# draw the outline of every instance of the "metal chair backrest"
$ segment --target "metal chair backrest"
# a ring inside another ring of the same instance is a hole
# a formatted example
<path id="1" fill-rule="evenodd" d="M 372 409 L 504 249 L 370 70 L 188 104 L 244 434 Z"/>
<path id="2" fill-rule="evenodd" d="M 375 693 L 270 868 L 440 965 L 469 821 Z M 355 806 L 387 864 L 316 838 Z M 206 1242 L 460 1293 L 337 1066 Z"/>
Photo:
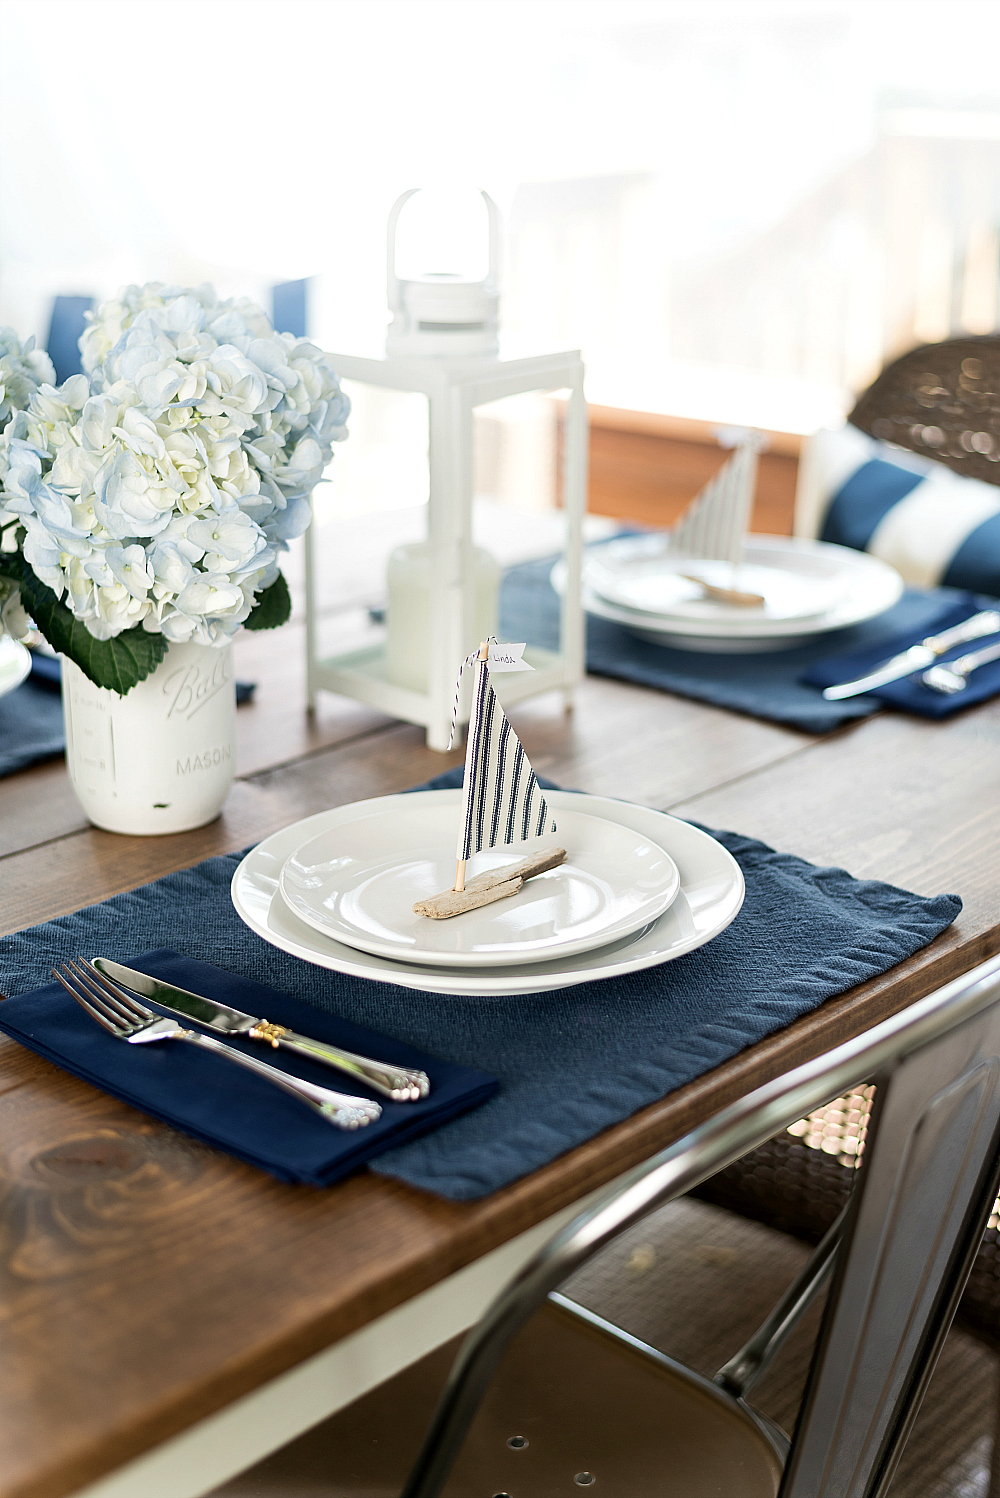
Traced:
<path id="1" fill-rule="evenodd" d="M 626 1176 L 623 1182 L 554 1237 L 505 1289 L 466 1339 L 402 1498 L 433 1498 L 440 1493 L 459 1447 L 507 1345 L 551 1291 L 626 1228 L 860 1081 L 874 1081 L 878 1089 L 863 1162 L 840 1239 L 834 1276 L 782 1482 L 781 1498 L 883 1498 L 944 1340 L 1000 1186 L 1000 958 L 995 958 L 868 1032 L 750 1094 Z"/>
<path id="2" fill-rule="evenodd" d="M 55 369 L 56 383 L 60 384 L 73 375 L 83 372 L 78 341 L 86 326 L 84 314 L 93 308 L 93 297 L 58 295 L 54 299 L 47 341 L 47 351 Z"/>

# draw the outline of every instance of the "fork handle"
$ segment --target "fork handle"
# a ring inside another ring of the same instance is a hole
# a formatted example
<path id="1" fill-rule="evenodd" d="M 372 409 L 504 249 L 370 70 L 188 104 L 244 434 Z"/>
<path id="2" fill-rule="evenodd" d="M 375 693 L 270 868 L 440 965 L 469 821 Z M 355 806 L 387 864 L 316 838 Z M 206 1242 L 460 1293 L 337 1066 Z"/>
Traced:
<path id="1" fill-rule="evenodd" d="M 213 1037 L 191 1031 L 181 1031 L 177 1037 L 202 1048 L 208 1049 L 253 1072 L 301 1100 L 329 1121 L 342 1128 L 353 1129 L 380 1118 L 382 1110 L 379 1104 L 367 1099 L 345 1095 L 290 1075 Z"/>
<path id="2" fill-rule="evenodd" d="M 1000 642 L 973 652 L 968 653 L 957 659 L 946 663 L 946 668 L 961 676 L 967 676 L 983 665 L 1000 658 Z"/>

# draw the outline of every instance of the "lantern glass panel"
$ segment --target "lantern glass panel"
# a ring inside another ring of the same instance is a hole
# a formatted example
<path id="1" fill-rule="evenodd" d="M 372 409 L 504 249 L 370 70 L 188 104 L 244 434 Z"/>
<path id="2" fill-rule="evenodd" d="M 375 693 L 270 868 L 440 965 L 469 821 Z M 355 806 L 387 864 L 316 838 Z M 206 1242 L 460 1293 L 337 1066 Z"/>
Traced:
<path id="1" fill-rule="evenodd" d="M 539 564 L 564 552 L 567 522 L 560 501 L 558 465 L 558 401 L 551 392 L 531 391 L 475 406 L 473 416 L 473 483 L 472 542 L 493 556 L 502 574 L 497 624 L 498 637 L 556 652 L 561 644 L 558 603 L 547 582 L 548 567 Z"/>
<path id="2" fill-rule="evenodd" d="M 400 546 L 426 541 L 429 485 L 428 444 L 429 419 L 427 398 L 418 392 L 400 391 L 346 379 L 341 382 L 352 403 L 348 441 L 335 448 L 333 462 L 314 494 L 313 543 L 317 645 L 323 657 L 379 645 L 385 640 L 386 575 L 391 553 Z"/>

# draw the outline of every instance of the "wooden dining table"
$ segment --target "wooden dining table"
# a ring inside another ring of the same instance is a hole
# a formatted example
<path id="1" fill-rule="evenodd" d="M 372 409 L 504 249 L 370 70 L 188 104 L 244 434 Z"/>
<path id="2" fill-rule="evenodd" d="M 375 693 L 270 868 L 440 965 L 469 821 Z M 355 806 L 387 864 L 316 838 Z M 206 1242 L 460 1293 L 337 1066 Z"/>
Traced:
<path id="1" fill-rule="evenodd" d="M 957 891 L 965 905 L 954 925 L 910 959 L 846 993 L 524 1178 L 475 1202 L 445 1200 L 363 1170 L 326 1191 L 284 1184 L 136 1112 L 0 1036 L 0 1498 L 196 1498 L 470 1325 L 508 1276 L 596 1191 L 753 1088 L 898 1011 L 1000 949 L 1000 700 L 935 723 L 887 711 L 820 737 L 614 680 L 589 677 L 568 713 L 556 693 L 518 706 L 511 717 L 538 772 L 565 786 L 628 799 L 762 839 L 782 850 L 927 894 Z M 221 818 L 189 834 L 144 838 L 108 834 L 88 825 L 60 760 L 0 780 L 0 934 L 46 921 L 214 855 L 239 849 L 324 808 L 409 787 L 459 761 L 427 750 L 421 731 L 332 695 L 306 714 L 301 629 L 296 625 L 238 641 L 238 673 L 259 682 L 254 702 L 239 711 L 238 775 Z"/>

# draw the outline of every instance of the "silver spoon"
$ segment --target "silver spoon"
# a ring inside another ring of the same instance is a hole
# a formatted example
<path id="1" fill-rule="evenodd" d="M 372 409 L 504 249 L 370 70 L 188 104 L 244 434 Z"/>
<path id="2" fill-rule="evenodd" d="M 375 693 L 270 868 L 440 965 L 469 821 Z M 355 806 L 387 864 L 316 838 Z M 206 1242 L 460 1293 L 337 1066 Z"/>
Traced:
<path id="1" fill-rule="evenodd" d="M 967 688 L 969 675 L 980 666 L 994 660 L 1000 659 L 1000 642 L 964 655 L 952 661 L 934 666 L 923 673 L 921 678 L 924 684 L 940 693 L 948 695 L 959 693 Z"/>

